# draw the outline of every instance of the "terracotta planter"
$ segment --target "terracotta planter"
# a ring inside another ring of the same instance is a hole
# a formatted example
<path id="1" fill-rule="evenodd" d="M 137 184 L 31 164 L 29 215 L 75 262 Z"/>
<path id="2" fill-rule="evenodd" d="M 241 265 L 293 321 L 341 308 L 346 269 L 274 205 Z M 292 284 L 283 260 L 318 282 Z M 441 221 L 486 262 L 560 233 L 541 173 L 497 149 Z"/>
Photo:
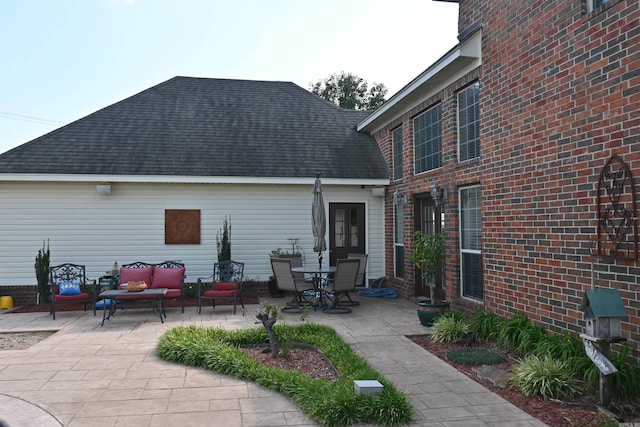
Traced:
<path id="1" fill-rule="evenodd" d="M 438 316 L 445 312 L 449 310 L 450 306 L 449 302 L 442 300 L 438 300 L 432 303 L 430 299 L 422 298 L 424 299 L 420 299 L 416 302 L 417 308 L 417 312 L 420 323 L 424 326 L 431 327 Z"/>

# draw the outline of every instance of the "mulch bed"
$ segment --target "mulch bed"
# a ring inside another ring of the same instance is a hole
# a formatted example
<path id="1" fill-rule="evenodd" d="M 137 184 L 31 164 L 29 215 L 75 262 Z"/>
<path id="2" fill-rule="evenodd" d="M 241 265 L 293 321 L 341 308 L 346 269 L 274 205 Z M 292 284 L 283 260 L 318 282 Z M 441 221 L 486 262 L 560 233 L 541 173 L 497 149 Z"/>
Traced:
<path id="1" fill-rule="evenodd" d="M 446 355 L 449 350 L 460 348 L 461 344 L 439 343 L 433 342 L 429 335 L 416 335 L 406 337 L 474 380 L 536 418 L 553 427 L 590 427 L 601 426 L 606 417 L 598 412 L 594 396 L 575 397 L 571 401 L 563 402 L 555 400 L 546 400 L 542 397 L 532 396 L 526 396 L 517 388 L 509 384 L 504 388 L 496 387 L 488 381 L 479 378 L 473 370 L 474 366 L 459 364 L 448 359 Z M 502 352 L 491 343 L 479 343 L 475 345 L 488 347 L 504 355 L 506 360 L 501 364 L 491 365 L 509 372 L 517 361 L 506 353 Z M 633 412 L 624 417 L 626 422 L 632 423 L 639 421 Z"/>
<path id="2" fill-rule="evenodd" d="M 34 305 L 36 304 L 16 308 L 10 311 L 12 313 L 48 312 L 51 310 L 51 304 Z M 65 303 L 56 305 L 56 312 L 71 311 L 84 311 L 84 303 Z M 166 308 L 181 307 L 181 303 L 179 299 L 165 299 L 164 303 Z M 255 304 L 259 303 L 258 298 L 254 296 L 243 296 L 243 300 L 244 304 Z M 185 307 L 197 307 L 197 298 L 186 298 L 185 303 Z M 228 300 L 216 300 L 216 306 L 221 305 L 228 305 L 232 304 L 232 301 Z M 212 305 L 208 300 L 203 303 L 203 307 Z M 91 305 L 87 303 L 87 310 L 91 310 Z"/>

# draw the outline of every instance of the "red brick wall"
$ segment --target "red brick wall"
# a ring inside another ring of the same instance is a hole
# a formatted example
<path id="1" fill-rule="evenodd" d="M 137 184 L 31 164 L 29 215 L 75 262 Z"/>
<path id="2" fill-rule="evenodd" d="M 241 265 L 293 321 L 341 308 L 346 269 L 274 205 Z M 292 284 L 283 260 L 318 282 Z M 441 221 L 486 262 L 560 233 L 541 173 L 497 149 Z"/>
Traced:
<path id="1" fill-rule="evenodd" d="M 619 155 L 630 168 L 636 182 L 636 199 L 640 201 L 640 3 L 636 1 L 612 0 L 609 6 L 587 14 L 584 0 L 537 2 L 460 0 L 460 31 L 479 19 L 483 22 L 483 67 L 410 111 L 376 134 L 386 159 L 392 165 L 389 131 L 402 122 L 405 136 L 405 180 L 391 185 L 389 195 L 398 187 L 405 194 L 427 193 L 433 181 L 447 185 L 450 195 L 445 210 L 448 239 L 447 297 L 457 303 L 470 304 L 459 296 L 457 188 L 477 182 L 482 186 L 483 254 L 485 296 L 482 303 L 485 309 L 506 317 L 519 310 L 551 330 L 582 331 L 580 304 L 585 290 L 591 286 L 590 242 L 596 235 L 596 189 L 600 171 L 612 155 Z M 443 122 L 443 168 L 416 177 L 412 175 L 413 149 L 411 117 L 436 102 L 442 102 Z M 457 164 L 455 91 L 475 78 L 479 78 L 481 106 L 481 159 Z M 598 262 L 595 267 L 598 284 L 619 288 L 631 319 L 623 324 L 623 333 L 637 350 L 640 339 L 640 310 L 638 302 L 640 279 L 640 261 Z M 387 220 L 387 266 L 393 266 L 393 241 L 391 216 Z M 410 293 L 413 288 L 412 266 L 407 263 L 405 280 L 392 282 Z M 407 220 L 404 240 L 410 240 L 413 228 L 411 197 L 405 212 Z M 392 200 L 388 200 L 387 212 L 392 212 Z"/>

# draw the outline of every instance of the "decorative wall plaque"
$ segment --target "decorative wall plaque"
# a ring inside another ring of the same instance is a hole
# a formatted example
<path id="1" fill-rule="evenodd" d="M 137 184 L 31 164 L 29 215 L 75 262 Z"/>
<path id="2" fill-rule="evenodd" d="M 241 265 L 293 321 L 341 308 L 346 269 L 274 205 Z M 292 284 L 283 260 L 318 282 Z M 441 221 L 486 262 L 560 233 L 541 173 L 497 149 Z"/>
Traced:
<path id="1" fill-rule="evenodd" d="M 165 244 L 200 244 L 201 216 L 200 210 L 189 210 L 167 209 L 165 212 Z"/>

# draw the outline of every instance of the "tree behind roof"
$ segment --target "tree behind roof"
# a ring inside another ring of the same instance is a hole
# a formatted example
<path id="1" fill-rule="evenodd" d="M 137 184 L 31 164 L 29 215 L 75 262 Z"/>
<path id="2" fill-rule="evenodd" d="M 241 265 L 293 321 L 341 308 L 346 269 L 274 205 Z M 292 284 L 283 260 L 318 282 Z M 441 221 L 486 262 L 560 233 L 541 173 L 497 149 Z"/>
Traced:
<path id="1" fill-rule="evenodd" d="M 374 83 L 370 89 L 367 82 L 362 78 L 353 74 L 343 72 L 340 74 L 333 74 L 328 78 L 319 81 L 310 85 L 311 92 L 332 103 L 344 109 L 357 110 L 372 110 L 381 106 L 385 101 L 385 97 L 388 91 L 384 84 L 378 84 Z"/>

